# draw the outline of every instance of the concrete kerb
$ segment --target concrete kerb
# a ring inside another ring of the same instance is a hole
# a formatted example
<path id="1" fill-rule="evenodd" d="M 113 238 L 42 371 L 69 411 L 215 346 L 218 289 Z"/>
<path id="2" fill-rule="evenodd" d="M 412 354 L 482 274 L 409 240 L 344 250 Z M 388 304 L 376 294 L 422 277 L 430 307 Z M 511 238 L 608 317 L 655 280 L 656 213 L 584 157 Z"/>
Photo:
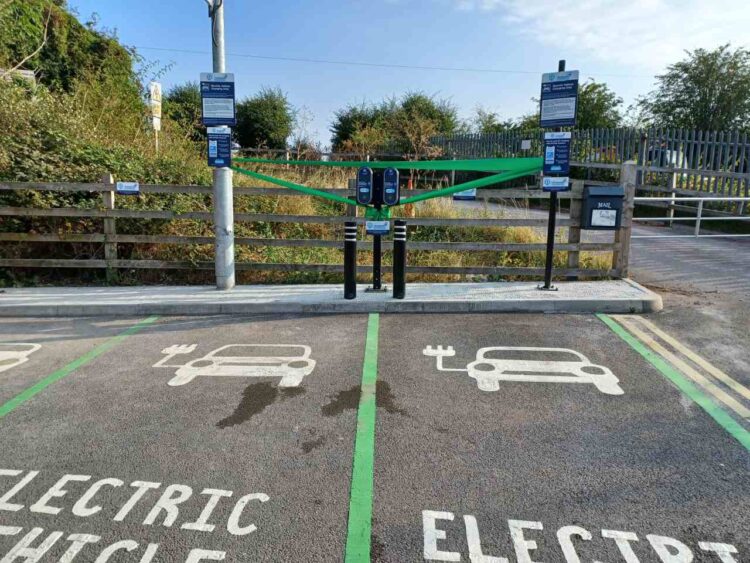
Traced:
<path id="1" fill-rule="evenodd" d="M 357 300 L 343 300 L 343 289 L 337 285 L 315 286 L 241 286 L 232 291 L 224 292 L 201 286 L 180 287 L 52 288 L 13 288 L 0 295 L 0 317 L 38 316 L 43 317 L 165 315 L 194 316 L 244 314 L 409 313 L 470 313 L 474 312 L 543 313 L 650 313 L 662 310 L 661 296 L 630 280 L 614 280 L 595 282 L 559 282 L 557 292 L 537 292 L 535 282 L 468 283 L 462 284 L 412 284 L 408 286 L 406 300 L 393 300 L 390 294 L 366 294 L 362 286 Z"/>

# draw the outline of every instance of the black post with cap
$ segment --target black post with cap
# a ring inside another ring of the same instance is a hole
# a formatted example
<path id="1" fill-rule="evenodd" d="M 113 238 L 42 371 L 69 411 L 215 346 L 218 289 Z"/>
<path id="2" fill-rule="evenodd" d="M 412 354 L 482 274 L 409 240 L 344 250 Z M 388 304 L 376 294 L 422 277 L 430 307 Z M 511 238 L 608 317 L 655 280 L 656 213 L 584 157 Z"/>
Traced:
<path id="1" fill-rule="evenodd" d="M 357 223 L 352 221 L 345 223 L 344 258 L 344 297 L 348 300 L 355 299 L 357 292 L 356 284 L 357 264 Z"/>
<path id="2" fill-rule="evenodd" d="M 396 299 L 404 299 L 406 287 L 406 254 L 407 224 L 405 220 L 396 220 L 394 225 L 393 254 L 393 297 Z"/>

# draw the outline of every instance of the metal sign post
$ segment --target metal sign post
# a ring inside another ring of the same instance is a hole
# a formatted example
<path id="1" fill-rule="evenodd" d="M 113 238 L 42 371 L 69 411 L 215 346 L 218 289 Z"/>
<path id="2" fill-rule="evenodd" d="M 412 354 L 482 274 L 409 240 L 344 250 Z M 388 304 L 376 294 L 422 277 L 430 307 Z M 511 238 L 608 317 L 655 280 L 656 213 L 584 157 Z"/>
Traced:
<path id="1" fill-rule="evenodd" d="M 234 74 L 226 74 L 224 31 L 224 0 L 206 0 L 209 7 L 209 16 L 211 20 L 211 32 L 213 64 L 213 73 L 201 73 L 202 115 L 204 124 L 208 126 L 234 126 L 236 122 L 234 95 Z M 232 170 L 227 166 L 213 169 L 213 196 L 215 243 L 215 275 L 217 289 L 228 290 L 235 286 L 234 212 L 233 207 L 233 193 Z"/>
<path id="2" fill-rule="evenodd" d="M 549 291 L 558 290 L 552 284 L 558 193 L 569 189 L 569 177 L 560 174 L 569 174 L 570 139 L 572 134 L 559 131 L 561 127 L 576 125 L 578 90 L 578 71 L 565 72 L 566 60 L 560 60 L 557 73 L 543 74 L 540 104 L 540 124 L 542 128 L 555 127 L 557 132 L 545 134 L 544 157 L 544 166 L 542 184 L 543 190 L 550 193 L 550 200 L 544 282 L 538 289 Z"/>

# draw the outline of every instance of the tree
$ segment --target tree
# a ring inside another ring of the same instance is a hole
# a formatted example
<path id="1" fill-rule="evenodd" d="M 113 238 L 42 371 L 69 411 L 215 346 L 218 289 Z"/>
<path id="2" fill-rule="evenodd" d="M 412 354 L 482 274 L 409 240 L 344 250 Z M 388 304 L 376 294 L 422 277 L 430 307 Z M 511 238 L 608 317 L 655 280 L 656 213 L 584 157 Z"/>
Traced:
<path id="1" fill-rule="evenodd" d="M 283 149 L 287 147 L 287 140 L 292 133 L 295 120 L 294 111 L 285 94 L 278 88 L 263 88 L 258 94 L 251 98 L 241 101 L 237 106 L 237 125 L 235 129 L 237 140 L 242 147 L 258 147 L 274 149 Z"/>
<path id="2" fill-rule="evenodd" d="M 712 51 L 701 49 L 687 52 L 687 58 L 668 67 L 666 73 L 657 77 L 657 88 L 638 102 L 651 124 L 705 130 L 723 130 L 747 127 L 750 120 L 750 51 L 740 47 L 732 52 L 729 43 Z"/>
<path id="3" fill-rule="evenodd" d="M 334 148 L 342 148 L 348 141 L 352 141 L 359 130 L 370 128 L 374 128 L 379 116 L 379 107 L 362 104 L 360 105 L 350 105 L 334 113 L 335 119 L 331 126 L 330 130 L 332 134 L 332 144 Z"/>
<path id="4" fill-rule="evenodd" d="M 577 127 L 581 129 L 604 128 L 614 128 L 620 126 L 622 122 L 622 117 L 620 109 L 624 101 L 618 96 L 604 83 L 598 83 L 592 80 L 580 84 L 577 117 Z"/>
<path id="5" fill-rule="evenodd" d="M 201 104 L 201 95 L 200 88 L 197 82 L 188 82 L 184 84 L 175 86 L 170 89 L 164 98 L 163 105 L 163 112 L 166 117 L 176 122 L 184 128 L 190 138 L 197 142 L 205 141 L 206 136 L 205 129 L 202 124 L 201 115 L 202 111 Z"/>
<path id="6" fill-rule="evenodd" d="M 471 121 L 475 131 L 481 134 L 497 133 L 509 130 L 515 128 L 516 124 L 511 120 L 501 120 L 498 114 L 485 109 L 481 105 L 475 109 L 475 114 Z"/>
<path id="7" fill-rule="evenodd" d="M 359 147 L 377 140 L 394 145 L 403 150 L 416 154 L 422 154 L 430 135 L 454 133 L 461 125 L 456 107 L 447 100 L 438 99 L 420 92 L 410 92 L 399 98 L 391 98 L 375 105 L 364 104 L 349 106 L 337 112 L 331 127 L 333 146 L 338 149 L 354 144 Z"/>

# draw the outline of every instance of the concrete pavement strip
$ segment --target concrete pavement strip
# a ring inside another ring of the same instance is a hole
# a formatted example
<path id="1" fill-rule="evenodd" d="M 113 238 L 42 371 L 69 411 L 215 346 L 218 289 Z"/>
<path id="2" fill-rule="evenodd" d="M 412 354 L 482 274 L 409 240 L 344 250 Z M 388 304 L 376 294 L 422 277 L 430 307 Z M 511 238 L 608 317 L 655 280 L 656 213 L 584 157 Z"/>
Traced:
<path id="1" fill-rule="evenodd" d="M 233 290 L 223 292 L 207 286 L 75 287 L 11 288 L 0 294 L 0 317 L 47 316 L 174 315 L 347 313 L 449 313 L 486 312 L 563 313 L 645 313 L 661 311 L 662 301 L 659 295 L 630 280 L 558 282 L 558 291 L 538 291 L 536 282 L 411 284 L 407 286 L 407 297 L 402 300 L 393 299 L 390 293 L 381 294 L 365 293 L 365 285 L 361 286 L 356 300 L 344 300 L 341 285 L 265 286 L 239 286 Z"/>

